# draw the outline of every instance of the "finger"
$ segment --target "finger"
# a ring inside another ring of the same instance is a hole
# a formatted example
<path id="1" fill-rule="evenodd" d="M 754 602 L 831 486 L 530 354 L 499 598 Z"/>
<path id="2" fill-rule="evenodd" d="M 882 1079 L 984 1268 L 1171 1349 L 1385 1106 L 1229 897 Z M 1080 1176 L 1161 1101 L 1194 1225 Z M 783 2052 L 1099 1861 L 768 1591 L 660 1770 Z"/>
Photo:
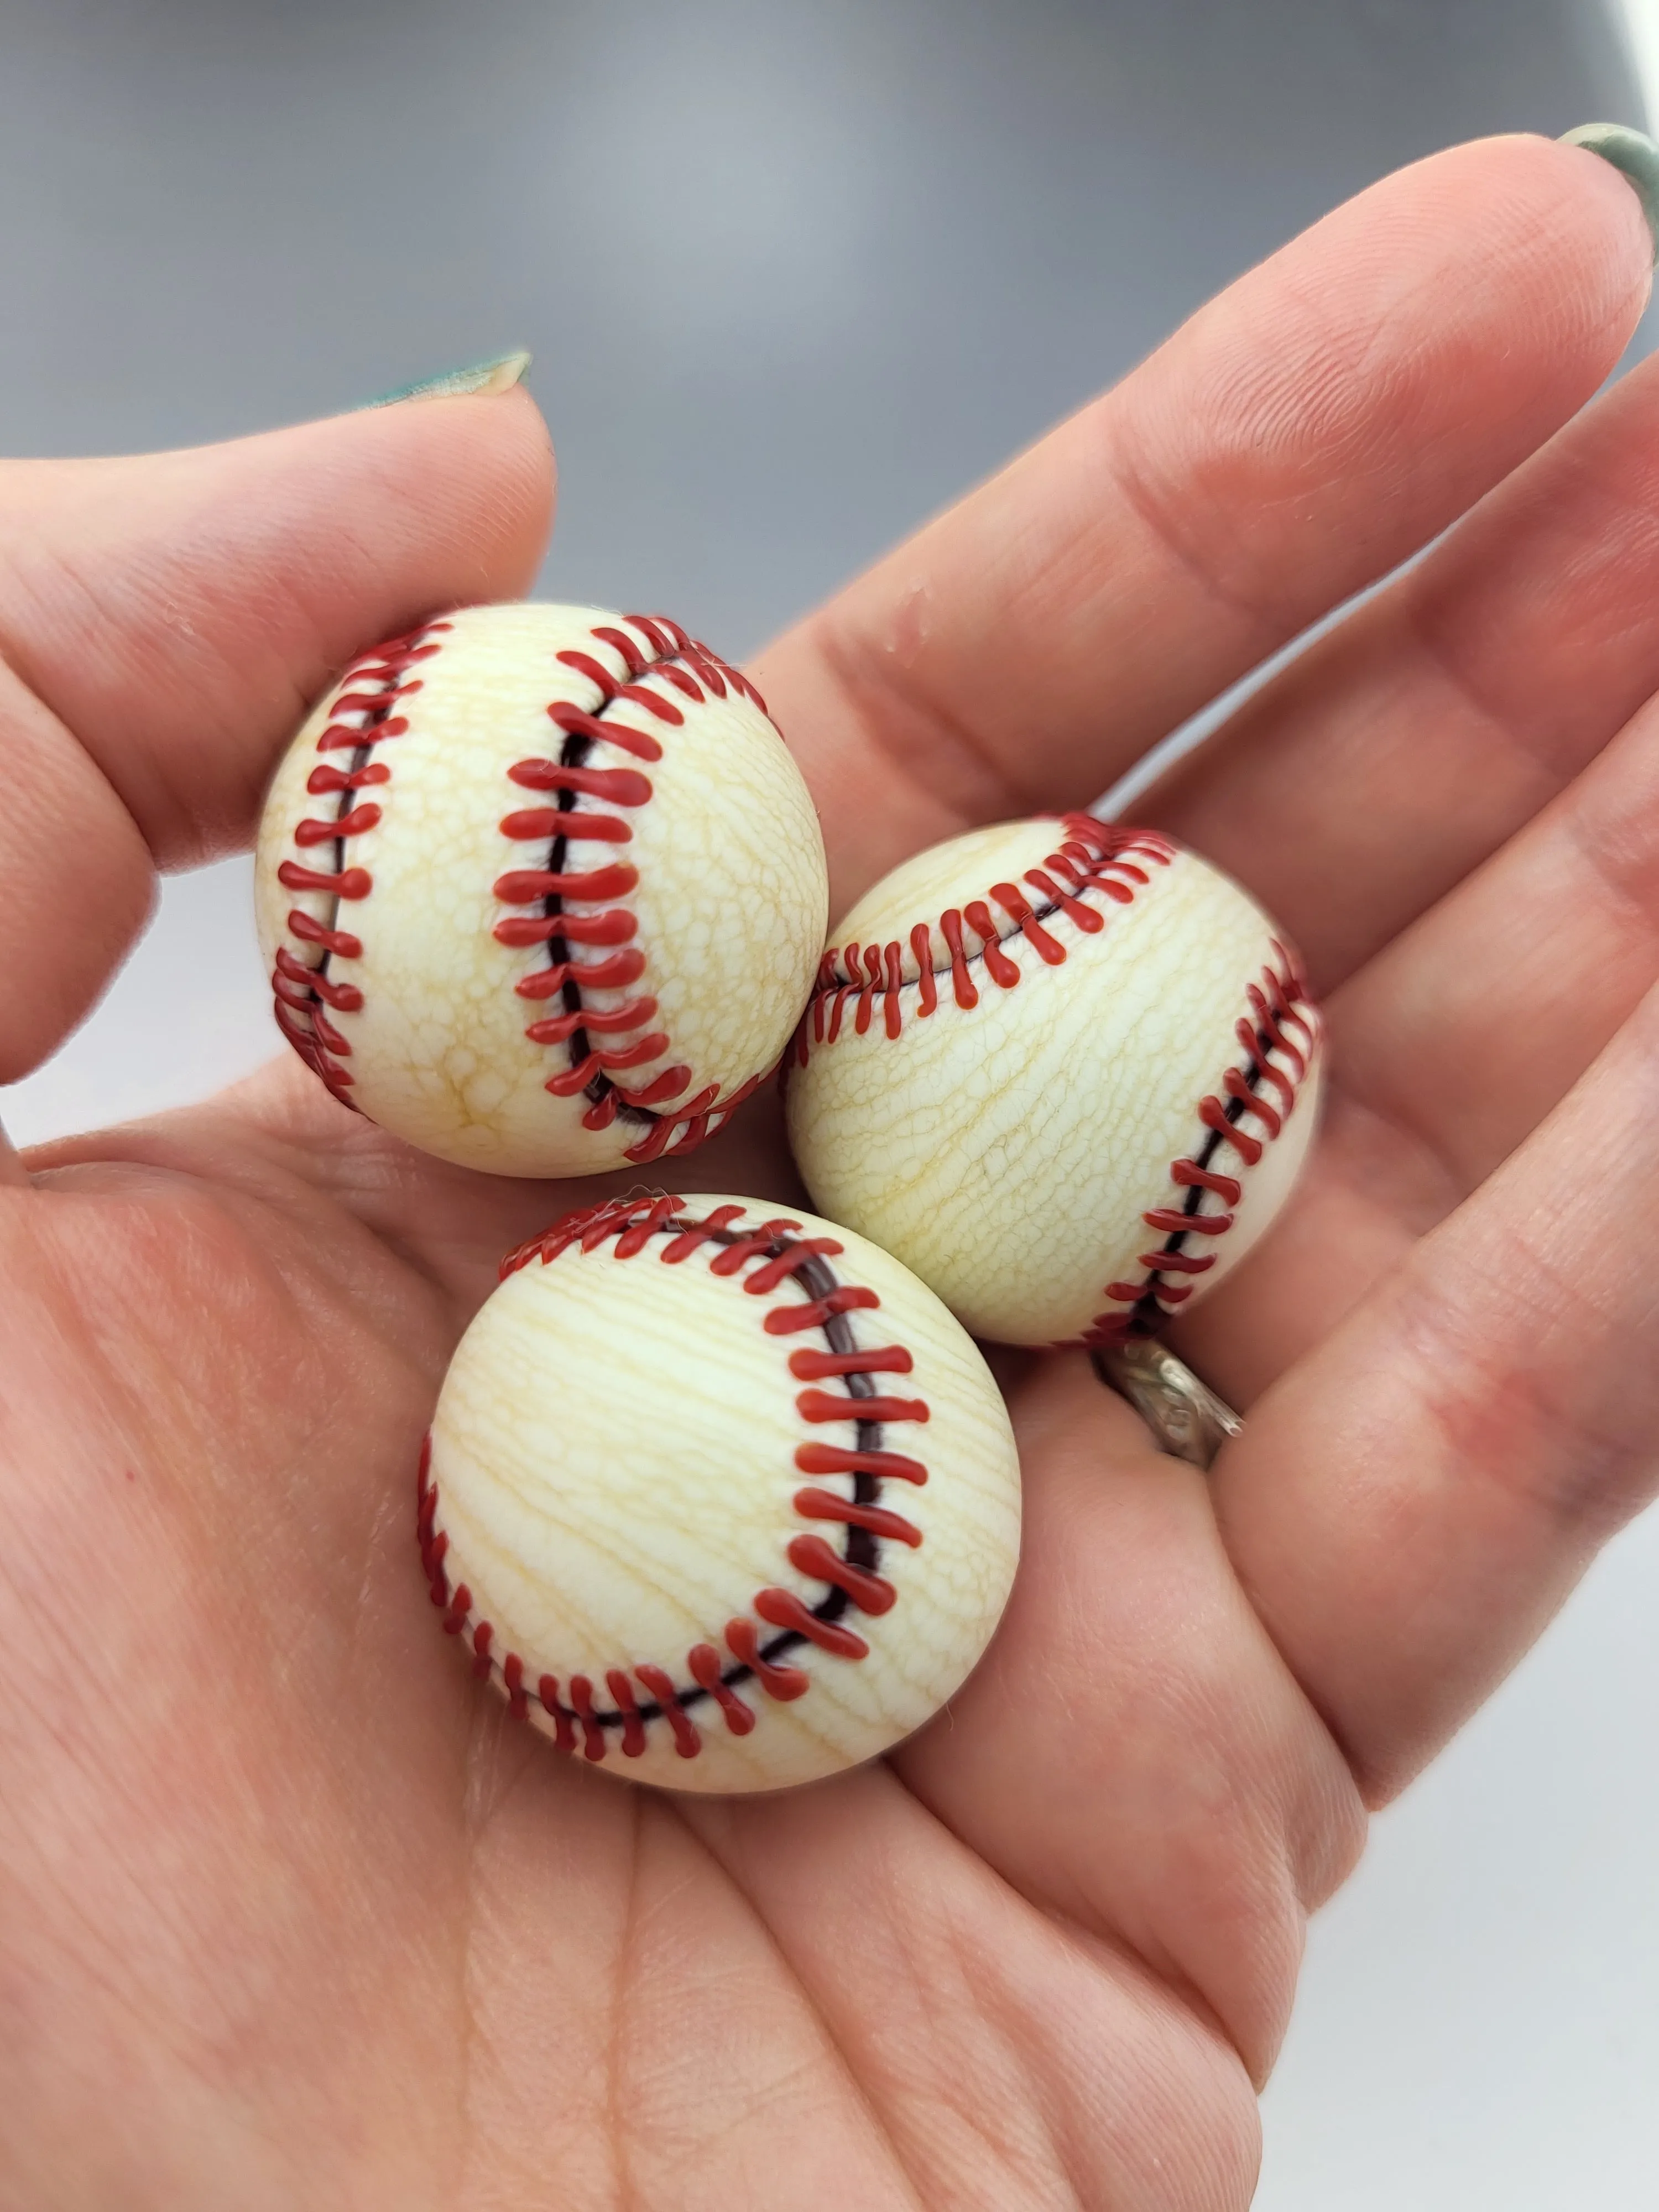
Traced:
<path id="1" fill-rule="evenodd" d="M 1554 431 L 1593 392 L 1617 360 L 1647 295 L 1652 246 L 1635 193 L 1607 164 L 1579 150 L 1518 137 L 1458 148 L 1387 179 L 1316 226 L 1206 307 L 1142 368 L 868 574 L 763 656 L 763 681 L 787 729 L 810 735 L 842 902 L 910 849 L 977 819 L 1090 801 L 1152 742 L 1308 623 L 1420 546 Z"/>
<path id="2" fill-rule="evenodd" d="M 1526 1649 L 1598 1547 L 1653 1492 L 1659 1417 L 1659 1310 L 1652 1257 L 1659 1229 L 1659 1178 L 1652 1140 L 1652 1101 L 1659 1047 L 1659 998 L 1650 995 L 1553 1116 L 1486 1185 L 1410 1253 L 1327 1342 L 1270 1391 L 1216 1467 L 1215 1493 L 1226 1545 L 1274 1642 L 1338 1737 L 1373 1802 L 1389 1796 L 1445 1741 Z"/>
<path id="3" fill-rule="evenodd" d="M 1321 990 L 1329 990 L 1506 839 L 1574 776 L 1659 684 L 1659 358 L 1641 366 L 1499 487 L 1414 570 L 1316 644 L 1133 809 L 1249 883 L 1296 939 Z"/>
<path id="4" fill-rule="evenodd" d="M 447 604 L 514 595 L 531 580 L 545 537 L 552 481 L 544 431 L 523 393 L 390 407 L 211 449 L 131 459 L 9 464 L 0 470 L 0 742 L 9 798 L 0 832 L 0 1081 L 27 1073 L 85 1012 L 144 920 L 156 866 L 183 866 L 245 842 L 274 757 L 311 699 L 353 653 Z"/>
<path id="5" fill-rule="evenodd" d="M 1328 1006 L 1333 1079 L 1311 1168 L 1281 1229 L 1181 1329 L 1182 1350 L 1224 1395 L 1246 1407 L 1289 1364 L 1318 1342 L 1413 1244 L 1467 1198 L 1562 1100 L 1659 978 L 1659 709 L 1650 706 L 1544 812 L 1339 990 Z"/>
<path id="6" fill-rule="evenodd" d="M 1024 1893 L 1094 1935 L 1129 1948 L 1162 1982 L 1194 1995 L 1220 2023 L 1258 2081 L 1264 2079 L 1285 2025 L 1300 1957 L 1304 1913 L 1338 1885 L 1357 1856 L 1363 1828 L 1358 1800 L 1340 1755 L 1246 1603 L 1218 1536 L 1204 1477 L 1152 1449 L 1141 1424 L 1075 1354 L 1047 1362 L 1012 1399 L 1025 1489 L 1021 1565 L 1010 1607 L 987 1660 L 939 1721 L 894 1756 L 898 1772 L 936 1813 Z"/>
<path id="7" fill-rule="evenodd" d="M 1613 1036 L 1659 975 L 1659 708 L 1649 705 L 1589 769 L 1531 825 L 1352 979 L 1334 1003 L 1345 1083 L 1369 1110 L 1434 1156 L 1456 1201 L 1474 1190 L 1555 1107 Z M 1403 1205 L 1396 1208 L 1409 1230 L 1431 1225 Z"/>

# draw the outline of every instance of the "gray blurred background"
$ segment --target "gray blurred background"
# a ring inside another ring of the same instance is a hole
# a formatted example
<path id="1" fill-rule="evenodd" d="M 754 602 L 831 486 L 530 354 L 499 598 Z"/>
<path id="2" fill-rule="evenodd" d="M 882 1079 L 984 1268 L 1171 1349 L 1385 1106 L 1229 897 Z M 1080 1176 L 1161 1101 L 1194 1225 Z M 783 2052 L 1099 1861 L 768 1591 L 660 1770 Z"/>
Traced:
<path id="1" fill-rule="evenodd" d="M 1644 118 L 1637 57 L 1659 53 L 1659 0 L 544 0 L 0 1 L 0 447 L 26 455 L 191 444 L 338 409 L 419 375 L 526 343 L 562 462 L 562 520 L 544 594 L 666 607 L 736 656 L 1131 364 L 1210 292 L 1350 192 L 1413 155 L 1486 131 Z M 1659 1524 L 1616 1545 L 1544 1644 L 1427 1780 L 1381 1822 L 1360 1876 L 1313 1929 L 1302 2007 L 1266 2106 L 1267 2212 L 1526 2212 L 1659 2203 L 1659 1915 L 1652 1870 L 1659 1811 Z M 240 860 L 170 884 L 157 924 L 94 1018 L 52 1064 L 0 1101 L 20 1141 L 163 1106 L 255 1065 L 271 1048 Z"/>

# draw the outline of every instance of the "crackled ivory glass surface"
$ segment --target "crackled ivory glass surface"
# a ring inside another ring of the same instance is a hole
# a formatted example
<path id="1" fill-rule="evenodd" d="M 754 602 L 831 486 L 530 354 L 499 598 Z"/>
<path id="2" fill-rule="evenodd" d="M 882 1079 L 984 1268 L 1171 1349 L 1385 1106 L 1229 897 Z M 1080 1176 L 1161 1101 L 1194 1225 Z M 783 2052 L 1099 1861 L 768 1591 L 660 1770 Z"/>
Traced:
<path id="1" fill-rule="evenodd" d="M 690 1790 L 750 1791 L 807 1781 L 878 1755 L 936 1713 L 980 1659 L 1003 1610 L 1017 1563 L 1020 1516 L 1018 1465 L 1006 1409 L 979 1352 L 939 1300 L 886 1252 L 808 1214 L 793 1214 L 782 1239 L 764 1232 L 769 1210 L 737 1199 L 706 1195 L 596 1209 L 586 1237 L 552 1234 L 506 1278 L 473 1321 L 451 1364 L 434 1419 L 422 1541 L 446 1622 L 526 1717 L 573 1755 L 632 1778 Z"/>
<path id="2" fill-rule="evenodd" d="M 827 918 L 822 836 L 804 783 L 780 735 L 737 673 L 705 654 L 660 651 L 672 628 L 589 608 L 535 605 L 467 608 L 363 657 L 308 719 L 276 774 L 260 830 L 256 875 L 259 940 L 289 1037 L 340 1095 L 385 1127 L 440 1157 L 500 1174 L 553 1176 L 595 1171 L 690 1149 L 776 1063 L 809 989 Z M 567 945 L 532 883 L 537 872 L 570 888 L 556 903 L 572 927 Z M 574 1010 L 592 1021 L 557 1039 L 544 1032 Z M 556 962 L 570 988 L 529 997 Z M 580 753 L 574 779 L 552 780 L 568 744 Z M 562 806 L 558 850 L 535 818 Z M 327 787 L 331 773 L 375 776 L 343 793 Z M 572 1082 L 586 1065 L 591 1079 L 560 1096 L 549 1081 Z M 312 841 L 343 815 L 350 834 Z M 537 763 L 547 764 L 540 782 L 514 781 Z"/>
<path id="3" fill-rule="evenodd" d="M 1161 837 L 1049 817 L 974 831 L 919 854 L 878 884 L 838 926 L 834 976 L 817 991 L 789 1078 L 789 1126 L 796 1158 L 816 1204 L 904 1260 L 977 1335 L 1026 1345 L 1111 1339 L 1137 1316 L 1154 1325 L 1213 1286 L 1255 1242 L 1284 1202 L 1304 1159 L 1317 1112 L 1319 1023 L 1291 956 L 1260 908 L 1224 875 Z"/>

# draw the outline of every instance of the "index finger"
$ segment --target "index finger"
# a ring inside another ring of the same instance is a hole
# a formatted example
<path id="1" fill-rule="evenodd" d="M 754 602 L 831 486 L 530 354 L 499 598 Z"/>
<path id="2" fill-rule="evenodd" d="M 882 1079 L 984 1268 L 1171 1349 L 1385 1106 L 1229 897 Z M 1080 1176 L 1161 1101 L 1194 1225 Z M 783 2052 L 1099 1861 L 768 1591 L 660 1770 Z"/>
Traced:
<path id="1" fill-rule="evenodd" d="M 1544 139 L 1516 136 L 1458 147 L 1389 177 L 1328 216 L 1212 301 L 1136 371 L 793 629 L 762 657 L 760 682 L 799 744 L 825 819 L 836 911 L 908 852 L 975 822 L 1089 803 L 1156 741 L 1299 630 L 1421 546 L 1555 432 L 1615 365 L 1647 298 L 1653 246 L 1636 192 L 1613 169 Z"/>
<path id="2" fill-rule="evenodd" d="M 528 584 L 544 544 L 551 499 L 551 458 L 540 420 L 522 393 L 362 412 L 198 451 L 109 459 L 7 464 L 0 471 L 0 745 L 7 781 L 0 824 L 0 1082 L 27 1073 L 87 1012 L 144 922 L 157 867 L 187 866 L 247 839 L 268 775 L 307 704 L 363 645 L 462 599 L 507 596 Z"/>

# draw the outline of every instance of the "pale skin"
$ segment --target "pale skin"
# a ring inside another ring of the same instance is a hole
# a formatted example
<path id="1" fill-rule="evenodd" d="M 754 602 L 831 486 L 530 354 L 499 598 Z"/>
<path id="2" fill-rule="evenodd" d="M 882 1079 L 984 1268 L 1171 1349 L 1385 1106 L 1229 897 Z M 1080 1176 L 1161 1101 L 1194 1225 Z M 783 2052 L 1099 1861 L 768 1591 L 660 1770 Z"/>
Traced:
<path id="1" fill-rule="evenodd" d="M 449 1350 L 505 1247 L 606 1187 L 496 1182 L 423 1160 L 338 1108 L 290 1057 L 201 1107 L 7 1160 L 0 1200 L 0 2167 L 8 2196 L 36 2207 L 645 2208 L 836 2207 L 1217 2212 L 1248 2203 L 1258 2156 L 1255 2097 L 1285 2027 L 1306 1918 L 1353 1867 L 1366 1819 L 1433 1756 L 1549 1620 L 1598 1544 L 1650 1494 L 1659 1423 L 1659 1167 L 1651 1139 L 1659 1023 L 1659 362 L 1593 402 L 1647 298 L 1650 242 L 1630 186 L 1587 152 L 1516 138 L 1455 150 L 1380 184 L 1231 289 L 1142 368 L 762 655 L 757 671 L 822 808 L 839 909 L 906 852 L 981 820 L 1087 802 L 1182 716 L 1340 599 L 1474 513 L 1136 810 L 1237 875 L 1295 934 L 1331 1010 L 1330 1113 L 1295 1209 L 1179 1341 L 1248 1422 L 1209 1480 L 1166 1458 L 1076 1353 L 1006 1363 L 1027 1485 L 1027 1551 L 992 1655 L 942 1721 L 884 1765 L 770 1801 L 681 1803 L 574 1769 L 503 1715 L 435 1628 L 412 1537 L 415 1455 Z M 551 507 L 545 433 L 525 393 L 398 405 L 207 452 L 133 460 L 8 465 L 0 478 L 0 1027 L 6 1080 L 40 1063 L 94 1000 L 143 922 L 155 874 L 248 842 L 264 781 L 306 704 L 354 651 L 451 603 L 517 594 L 536 573 Z M 680 1169 L 680 1187 L 793 1194 L 768 1103 Z"/>

